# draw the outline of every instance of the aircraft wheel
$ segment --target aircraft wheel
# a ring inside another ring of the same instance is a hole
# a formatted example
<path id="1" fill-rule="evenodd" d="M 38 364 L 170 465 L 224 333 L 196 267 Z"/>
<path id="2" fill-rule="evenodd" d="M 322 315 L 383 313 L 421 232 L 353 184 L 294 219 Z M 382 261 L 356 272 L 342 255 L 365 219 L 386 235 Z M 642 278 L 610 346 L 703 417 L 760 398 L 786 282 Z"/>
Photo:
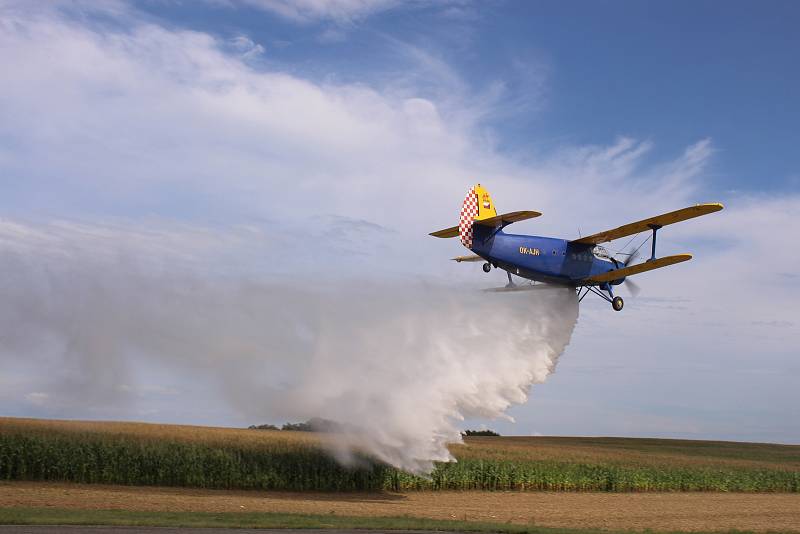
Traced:
<path id="1" fill-rule="evenodd" d="M 617 296 L 612 300 L 612 308 L 616 311 L 620 311 L 623 309 L 624 303 L 623 299 L 621 297 Z"/>
<path id="2" fill-rule="evenodd" d="M 487 262 L 483 266 L 483 271 L 487 273 L 489 273 L 491 269 L 491 264 Z"/>

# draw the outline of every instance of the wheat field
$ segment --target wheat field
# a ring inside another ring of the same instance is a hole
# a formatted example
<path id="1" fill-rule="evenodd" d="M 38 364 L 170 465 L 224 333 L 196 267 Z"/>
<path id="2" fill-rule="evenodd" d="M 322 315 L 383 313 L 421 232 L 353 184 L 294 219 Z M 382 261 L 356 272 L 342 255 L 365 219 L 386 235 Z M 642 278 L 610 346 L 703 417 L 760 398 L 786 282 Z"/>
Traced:
<path id="1" fill-rule="evenodd" d="M 420 478 L 362 456 L 357 469 L 340 466 L 325 450 L 325 441 L 335 437 L 330 434 L 119 422 L 93 422 L 0 418 L 0 480 L 33 480 L 134 485 L 151 485 L 206 488 L 317 491 L 497 490 L 642 492 L 659 491 L 800 492 L 800 446 L 725 442 L 618 438 L 526 437 L 467 437 L 464 444 L 450 446 L 458 462 L 439 464 L 429 478 Z"/>

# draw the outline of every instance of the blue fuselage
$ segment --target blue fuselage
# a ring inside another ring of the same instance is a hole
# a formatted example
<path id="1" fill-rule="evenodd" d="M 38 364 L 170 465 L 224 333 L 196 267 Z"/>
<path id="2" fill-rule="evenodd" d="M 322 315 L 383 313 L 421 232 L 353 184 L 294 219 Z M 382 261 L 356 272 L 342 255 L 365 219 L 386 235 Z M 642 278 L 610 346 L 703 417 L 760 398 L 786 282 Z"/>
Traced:
<path id="1" fill-rule="evenodd" d="M 525 235 L 507 234 L 500 230 L 476 224 L 473 228 L 473 251 L 494 265 L 518 276 L 537 281 L 570 286 L 585 285 L 580 281 L 589 277 L 616 269 L 617 265 L 609 259 L 598 257 L 593 253 L 594 245 L 577 243 L 562 239 Z M 623 280 L 619 279 L 611 283 L 615 285 Z"/>

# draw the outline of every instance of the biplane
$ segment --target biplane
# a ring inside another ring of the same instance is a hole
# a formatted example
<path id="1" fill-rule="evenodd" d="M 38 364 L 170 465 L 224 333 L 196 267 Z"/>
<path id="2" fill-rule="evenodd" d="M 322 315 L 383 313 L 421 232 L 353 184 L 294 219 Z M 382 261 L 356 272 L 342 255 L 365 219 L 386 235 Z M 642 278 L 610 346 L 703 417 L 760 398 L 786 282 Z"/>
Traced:
<path id="1" fill-rule="evenodd" d="M 622 311 L 624 304 L 622 297 L 614 294 L 614 287 L 625 283 L 632 294 L 638 294 L 638 287 L 627 277 L 690 260 L 691 254 L 679 254 L 657 258 L 656 253 L 657 232 L 664 226 L 723 210 L 723 205 L 719 203 L 700 204 L 631 223 L 612 229 L 571 240 L 529 235 L 510 234 L 503 231 L 505 227 L 515 222 L 539 217 L 541 213 L 534 211 L 516 211 L 498 215 L 489 191 L 477 183 L 469 191 L 462 205 L 459 225 L 434 232 L 429 235 L 440 238 L 460 237 L 461 243 L 474 254 L 452 258 L 458 262 L 484 262 L 483 269 L 488 274 L 493 267 L 505 270 L 508 278 L 507 290 L 524 289 L 513 282 L 512 274 L 530 280 L 529 286 L 537 282 L 575 288 L 580 302 L 590 291 L 609 302 L 615 311 Z M 599 244 L 630 236 L 634 236 L 647 231 L 651 242 L 651 255 L 647 261 L 636 263 L 638 248 L 631 253 L 619 252 L 613 254 Z"/>

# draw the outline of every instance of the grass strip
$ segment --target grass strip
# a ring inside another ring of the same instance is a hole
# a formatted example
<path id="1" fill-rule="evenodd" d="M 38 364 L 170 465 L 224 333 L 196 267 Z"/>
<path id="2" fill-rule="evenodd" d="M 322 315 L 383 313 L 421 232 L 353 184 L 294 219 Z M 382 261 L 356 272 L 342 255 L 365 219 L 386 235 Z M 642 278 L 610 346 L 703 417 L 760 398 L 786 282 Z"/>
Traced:
<path id="1" fill-rule="evenodd" d="M 633 531 L 557 528 L 515 524 L 450 520 L 440 520 L 405 516 L 397 517 L 374 517 L 273 513 L 229 512 L 220 513 L 202 512 L 154 512 L 115 510 L 84 510 L 49 508 L 10 507 L 0 509 L 0 525 L 55 525 L 173 527 L 202 528 L 206 527 L 227 528 L 312 529 L 345 529 L 462 532 L 514 534 L 628 534 Z M 714 531 L 714 534 L 746 534 L 753 531 L 730 530 L 726 531 Z M 711 534 L 711 531 L 701 532 L 692 530 L 692 534 Z M 679 534 L 679 531 L 670 531 L 663 534 Z"/>

